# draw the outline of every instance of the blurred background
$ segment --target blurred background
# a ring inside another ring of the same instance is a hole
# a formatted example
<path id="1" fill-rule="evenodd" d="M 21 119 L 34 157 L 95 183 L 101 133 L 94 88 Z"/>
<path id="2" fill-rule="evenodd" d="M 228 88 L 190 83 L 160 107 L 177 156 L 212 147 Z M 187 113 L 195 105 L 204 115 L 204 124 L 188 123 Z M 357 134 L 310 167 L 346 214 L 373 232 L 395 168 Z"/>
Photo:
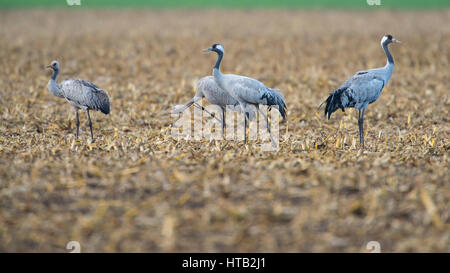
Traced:
<path id="1" fill-rule="evenodd" d="M 70 240 L 80 242 L 82 252 L 365 252 L 368 241 L 379 241 L 382 252 L 450 252 L 449 168 L 450 132 L 450 69 L 450 0 L 381 0 L 379 5 L 369 5 L 366 0 L 309 1 L 227 0 L 127 0 L 81 0 L 78 7 L 75 0 L 0 0 L 0 252 L 67 252 L 66 245 Z M 238 141 L 180 140 L 171 137 L 171 126 L 177 119 L 167 113 L 175 105 L 185 103 L 195 95 L 197 79 L 211 74 L 216 56 L 200 51 L 219 41 L 226 51 L 221 71 L 253 77 L 283 92 L 288 105 L 288 122 L 280 125 L 280 151 L 262 152 L 257 141 L 246 145 Z M 327 95 L 357 71 L 386 65 L 386 56 L 380 46 L 380 39 L 388 32 L 403 43 L 389 46 L 395 60 L 394 74 L 377 102 L 368 107 L 365 120 L 366 151 L 358 149 L 357 113 L 351 109 L 337 112 L 328 121 L 317 108 Z M 62 65 L 57 82 L 70 78 L 85 79 L 108 91 L 111 98 L 111 114 L 92 113 L 96 143 L 90 143 L 86 114 L 80 112 L 81 129 L 79 142 L 75 140 L 75 112 L 64 100 L 51 95 L 47 88 L 51 73 L 45 66 L 55 59 Z"/>

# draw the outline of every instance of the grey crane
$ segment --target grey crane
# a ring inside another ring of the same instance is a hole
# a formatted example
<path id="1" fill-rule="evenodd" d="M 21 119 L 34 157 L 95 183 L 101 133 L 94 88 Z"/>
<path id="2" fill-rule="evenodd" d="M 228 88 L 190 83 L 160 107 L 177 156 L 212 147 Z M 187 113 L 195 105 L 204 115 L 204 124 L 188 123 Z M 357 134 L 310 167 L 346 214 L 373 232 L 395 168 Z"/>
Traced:
<path id="1" fill-rule="evenodd" d="M 244 142 L 247 141 L 246 129 L 250 111 L 248 105 L 254 105 L 266 119 L 267 128 L 270 134 L 270 127 L 267 116 L 259 109 L 259 104 L 271 106 L 276 106 L 284 120 L 286 119 L 286 111 L 287 109 L 284 97 L 279 90 L 266 87 L 263 83 L 255 79 L 243 76 L 231 74 L 222 74 L 220 70 L 220 65 L 224 55 L 224 47 L 220 44 L 213 44 L 212 46 L 204 50 L 205 52 L 212 51 L 218 54 L 218 58 L 212 72 L 217 85 L 223 89 L 240 104 L 241 109 L 244 114 Z"/>
<path id="2" fill-rule="evenodd" d="M 360 141 L 362 147 L 364 150 L 364 133 L 363 124 L 365 111 L 368 105 L 376 101 L 391 77 L 394 67 L 394 60 L 388 48 L 389 43 L 401 43 L 388 34 L 381 39 L 381 45 L 387 57 L 387 62 L 384 67 L 367 70 L 359 71 L 345 82 L 337 89 L 328 95 L 330 96 L 318 107 L 320 108 L 323 103 L 326 103 L 324 114 L 326 116 L 330 119 L 331 114 L 340 108 L 344 113 L 345 108 L 354 108 L 358 110 L 358 121 Z"/>
<path id="3" fill-rule="evenodd" d="M 76 112 L 76 137 L 78 140 L 79 130 L 79 115 L 78 110 L 82 110 L 87 112 L 92 142 L 94 139 L 93 134 L 92 123 L 89 112 L 91 110 L 95 110 L 100 111 L 105 114 L 110 114 L 110 99 L 107 91 L 100 89 L 94 84 L 81 79 L 67 79 L 58 84 L 56 78 L 60 70 L 60 66 L 58 61 L 54 61 L 46 68 L 50 68 L 54 71 L 48 83 L 48 89 L 54 96 L 66 99 L 69 104 L 73 106 Z"/>
<path id="4" fill-rule="evenodd" d="M 204 97 L 212 104 L 220 107 L 222 115 L 221 119 L 222 127 L 222 134 L 224 133 L 225 125 L 225 111 L 227 105 L 231 105 L 235 106 L 239 104 L 238 102 L 225 91 L 219 87 L 215 81 L 213 76 L 208 76 L 200 79 L 197 84 L 197 90 L 195 96 L 184 105 L 177 105 L 172 109 L 172 113 L 175 114 L 180 113 L 184 111 L 193 104 L 198 107 L 207 112 L 206 109 L 196 103 L 196 102 Z M 208 112 L 210 115 L 214 116 Z"/>

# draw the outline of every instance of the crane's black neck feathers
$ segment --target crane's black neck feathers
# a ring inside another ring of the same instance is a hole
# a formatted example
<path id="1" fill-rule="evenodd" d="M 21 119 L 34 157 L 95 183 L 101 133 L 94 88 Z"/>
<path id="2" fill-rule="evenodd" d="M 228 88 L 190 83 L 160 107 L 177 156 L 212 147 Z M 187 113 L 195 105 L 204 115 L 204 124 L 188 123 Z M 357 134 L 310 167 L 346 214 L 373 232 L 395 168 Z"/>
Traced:
<path id="1" fill-rule="evenodd" d="M 52 80 L 56 80 L 56 78 L 59 72 L 59 69 L 53 69 L 53 73 L 51 77 Z"/>
<path id="2" fill-rule="evenodd" d="M 218 58 L 214 67 L 214 69 L 220 69 L 220 65 L 223 57 L 223 52 L 218 50 L 216 51 L 214 51 L 218 54 Z"/>
<path id="3" fill-rule="evenodd" d="M 394 60 L 388 48 L 388 44 L 386 43 L 384 43 L 383 46 L 383 48 L 386 54 L 388 61 L 389 64 L 394 64 Z"/>

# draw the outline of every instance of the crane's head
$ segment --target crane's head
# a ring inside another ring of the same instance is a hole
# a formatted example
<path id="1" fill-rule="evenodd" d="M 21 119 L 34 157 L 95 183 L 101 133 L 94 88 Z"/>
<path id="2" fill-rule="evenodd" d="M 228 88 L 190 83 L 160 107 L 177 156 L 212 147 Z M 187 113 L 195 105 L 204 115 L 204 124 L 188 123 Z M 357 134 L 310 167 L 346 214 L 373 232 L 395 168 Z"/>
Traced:
<path id="1" fill-rule="evenodd" d="M 400 43 L 400 41 L 396 40 L 391 34 L 388 34 L 384 35 L 381 41 L 381 45 L 384 46 L 382 45 L 387 45 L 391 43 Z"/>
<path id="2" fill-rule="evenodd" d="M 220 44 L 213 44 L 211 47 L 203 50 L 204 52 L 213 51 L 220 55 L 220 54 L 224 54 L 224 47 Z"/>
<path id="3" fill-rule="evenodd" d="M 53 62 L 45 68 L 50 68 L 55 71 L 59 71 L 60 66 L 58 61 L 54 60 L 55 61 L 51 61 Z"/>

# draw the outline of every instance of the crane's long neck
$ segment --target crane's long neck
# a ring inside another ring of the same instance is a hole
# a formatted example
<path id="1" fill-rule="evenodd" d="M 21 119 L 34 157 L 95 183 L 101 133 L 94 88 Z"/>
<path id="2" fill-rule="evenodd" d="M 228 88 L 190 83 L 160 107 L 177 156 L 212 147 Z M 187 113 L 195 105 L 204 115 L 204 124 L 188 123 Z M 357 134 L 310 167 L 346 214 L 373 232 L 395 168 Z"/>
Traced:
<path id="1" fill-rule="evenodd" d="M 393 67 L 394 63 L 394 60 L 388 48 L 388 45 L 387 44 L 383 44 L 383 50 L 384 50 L 387 57 L 387 64 L 392 65 Z"/>
<path id="2" fill-rule="evenodd" d="M 382 46 L 384 50 L 387 57 L 387 62 L 385 67 L 387 71 L 387 75 L 386 82 L 389 80 L 392 74 L 394 67 L 394 60 L 388 48 L 388 44 L 384 43 Z"/>
<path id="3" fill-rule="evenodd" d="M 53 73 L 51 77 L 52 80 L 56 81 L 56 78 L 59 72 L 59 69 L 55 69 L 54 68 Z"/>
<path id="4" fill-rule="evenodd" d="M 223 52 L 218 52 L 218 58 L 215 65 L 213 69 L 213 74 L 214 76 L 216 81 L 221 85 L 223 76 L 220 70 L 221 60 L 222 62 L 223 56 Z"/>
<path id="5" fill-rule="evenodd" d="M 223 52 L 218 51 L 220 52 L 216 53 L 218 54 L 218 58 L 214 67 L 214 69 L 218 69 L 220 72 L 220 65 L 223 58 Z"/>
<path id="6" fill-rule="evenodd" d="M 59 70 L 53 70 L 53 73 L 50 80 L 48 84 L 48 88 L 51 93 L 55 96 L 59 97 L 63 97 L 63 96 L 60 85 L 56 83 L 56 78 L 59 72 Z"/>

